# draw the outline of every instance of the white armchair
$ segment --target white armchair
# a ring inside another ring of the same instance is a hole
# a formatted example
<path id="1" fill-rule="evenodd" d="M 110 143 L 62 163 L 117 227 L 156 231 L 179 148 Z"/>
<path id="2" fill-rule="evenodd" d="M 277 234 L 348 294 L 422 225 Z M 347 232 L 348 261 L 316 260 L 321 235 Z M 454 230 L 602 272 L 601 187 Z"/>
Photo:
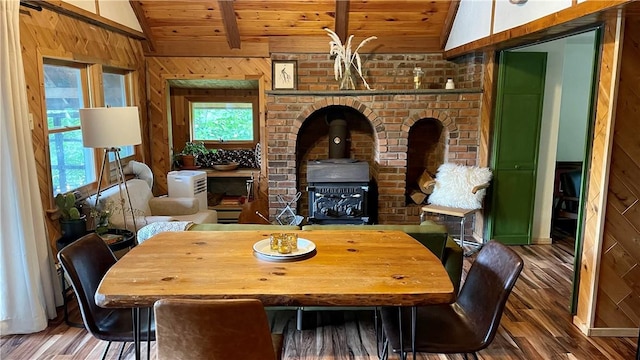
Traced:
<path id="1" fill-rule="evenodd" d="M 215 210 L 199 209 L 199 203 L 197 199 L 192 197 L 171 198 L 167 197 L 154 197 L 147 182 L 140 179 L 132 179 L 127 181 L 127 186 L 131 201 L 132 212 L 127 200 L 125 191 L 116 185 L 101 192 L 98 205 L 98 210 L 109 209 L 112 213 L 109 220 L 111 225 L 117 228 L 124 228 L 126 219 L 127 228 L 133 229 L 133 221 L 131 213 L 135 216 L 137 230 L 148 224 L 161 221 L 186 221 L 198 224 L 207 223 L 217 223 L 217 214 Z M 96 194 L 87 199 L 88 205 L 94 207 Z"/>

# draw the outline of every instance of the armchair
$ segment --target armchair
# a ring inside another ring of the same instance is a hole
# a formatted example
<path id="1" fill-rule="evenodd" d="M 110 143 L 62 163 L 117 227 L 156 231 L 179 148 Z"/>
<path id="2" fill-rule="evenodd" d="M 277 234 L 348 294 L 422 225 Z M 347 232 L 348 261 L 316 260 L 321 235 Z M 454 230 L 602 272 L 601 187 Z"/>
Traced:
<path id="1" fill-rule="evenodd" d="M 217 223 L 217 214 L 215 210 L 200 210 L 198 199 L 190 197 L 175 198 L 163 197 L 154 197 L 147 182 L 140 179 L 132 179 L 127 181 L 128 192 L 131 198 L 132 213 L 136 220 L 136 225 L 138 229 L 148 224 L 161 221 L 189 221 L 197 224 L 208 223 Z M 133 230 L 133 220 L 129 213 L 130 212 L 129 203 L 126 198 L 126 191 L 121 194 L 118 186 L 114 186 L 101 192 L 98 204 L 98 210 L 111 208 L 112 212 L 110 219 L 111 225 L 118 228 L 125 228 L 125 217 L 127 227 Z M 87 199 L 88 205 L 93 206 L 97 195 L 93 195 Z"/>

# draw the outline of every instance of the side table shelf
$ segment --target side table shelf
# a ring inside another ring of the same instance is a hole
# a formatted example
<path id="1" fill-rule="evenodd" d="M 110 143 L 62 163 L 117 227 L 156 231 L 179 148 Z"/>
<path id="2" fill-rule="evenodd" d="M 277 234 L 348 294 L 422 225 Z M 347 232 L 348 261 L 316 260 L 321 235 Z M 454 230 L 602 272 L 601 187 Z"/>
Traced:
<path id="1" fill-rule="evenodd" d="M 240 214 L 242 209 L 242 205 L 232 205 L 220 204 L 215 206 L 210 206 L 209 209 L 216 210 L 218 218 L 218 223 L 238 223 L 238 218 Z"/>
<path id="2" fill-rule="evenodd" d="M 230 177 L 247 178 L 251 178 L 252 174 L 257 175 L 260 171 L 260 169 L 246 168 L 240 168 L 240 169 L 225 171 L 219 171 L 211 169 L 202 169 L 207 173 L 207 177 L 211 178 Z"/>

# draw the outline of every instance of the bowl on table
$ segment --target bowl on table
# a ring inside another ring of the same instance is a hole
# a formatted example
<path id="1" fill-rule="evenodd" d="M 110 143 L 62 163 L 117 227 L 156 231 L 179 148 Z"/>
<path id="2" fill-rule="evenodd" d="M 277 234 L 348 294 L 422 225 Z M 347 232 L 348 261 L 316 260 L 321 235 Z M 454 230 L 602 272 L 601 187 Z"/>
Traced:
<path id="1" fill-rule="evenodd" d="M 232 163 L 220 164 L 215 164 L 213 165 L 213 169 L 220 171 L 229 171 L 234 170 L 238 168 L 239 164 L 234 162 L 230 162 Z"/>

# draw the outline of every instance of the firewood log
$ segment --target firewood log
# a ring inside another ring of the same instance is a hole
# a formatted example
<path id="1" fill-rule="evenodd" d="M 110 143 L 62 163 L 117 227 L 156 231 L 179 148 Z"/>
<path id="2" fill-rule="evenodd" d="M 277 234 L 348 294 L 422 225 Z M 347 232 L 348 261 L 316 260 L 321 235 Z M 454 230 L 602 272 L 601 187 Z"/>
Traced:
<path id="1" fill-rule="evenodd" d="M 417 204 L 422 204 L 426 198 L 427 196 L 428 195 L 423 193 L 423 192 L 416 190 L 412 190 L 410 194 L 410 198 Z"/>
<path id="2" fill-rule="evenodd" d="M 432 193 L 436 182 L 427 171 L 426 169 L 419 178 L 418 181 L 418 185 L 420 189 L 423 193 L 428 195 Z"/>

